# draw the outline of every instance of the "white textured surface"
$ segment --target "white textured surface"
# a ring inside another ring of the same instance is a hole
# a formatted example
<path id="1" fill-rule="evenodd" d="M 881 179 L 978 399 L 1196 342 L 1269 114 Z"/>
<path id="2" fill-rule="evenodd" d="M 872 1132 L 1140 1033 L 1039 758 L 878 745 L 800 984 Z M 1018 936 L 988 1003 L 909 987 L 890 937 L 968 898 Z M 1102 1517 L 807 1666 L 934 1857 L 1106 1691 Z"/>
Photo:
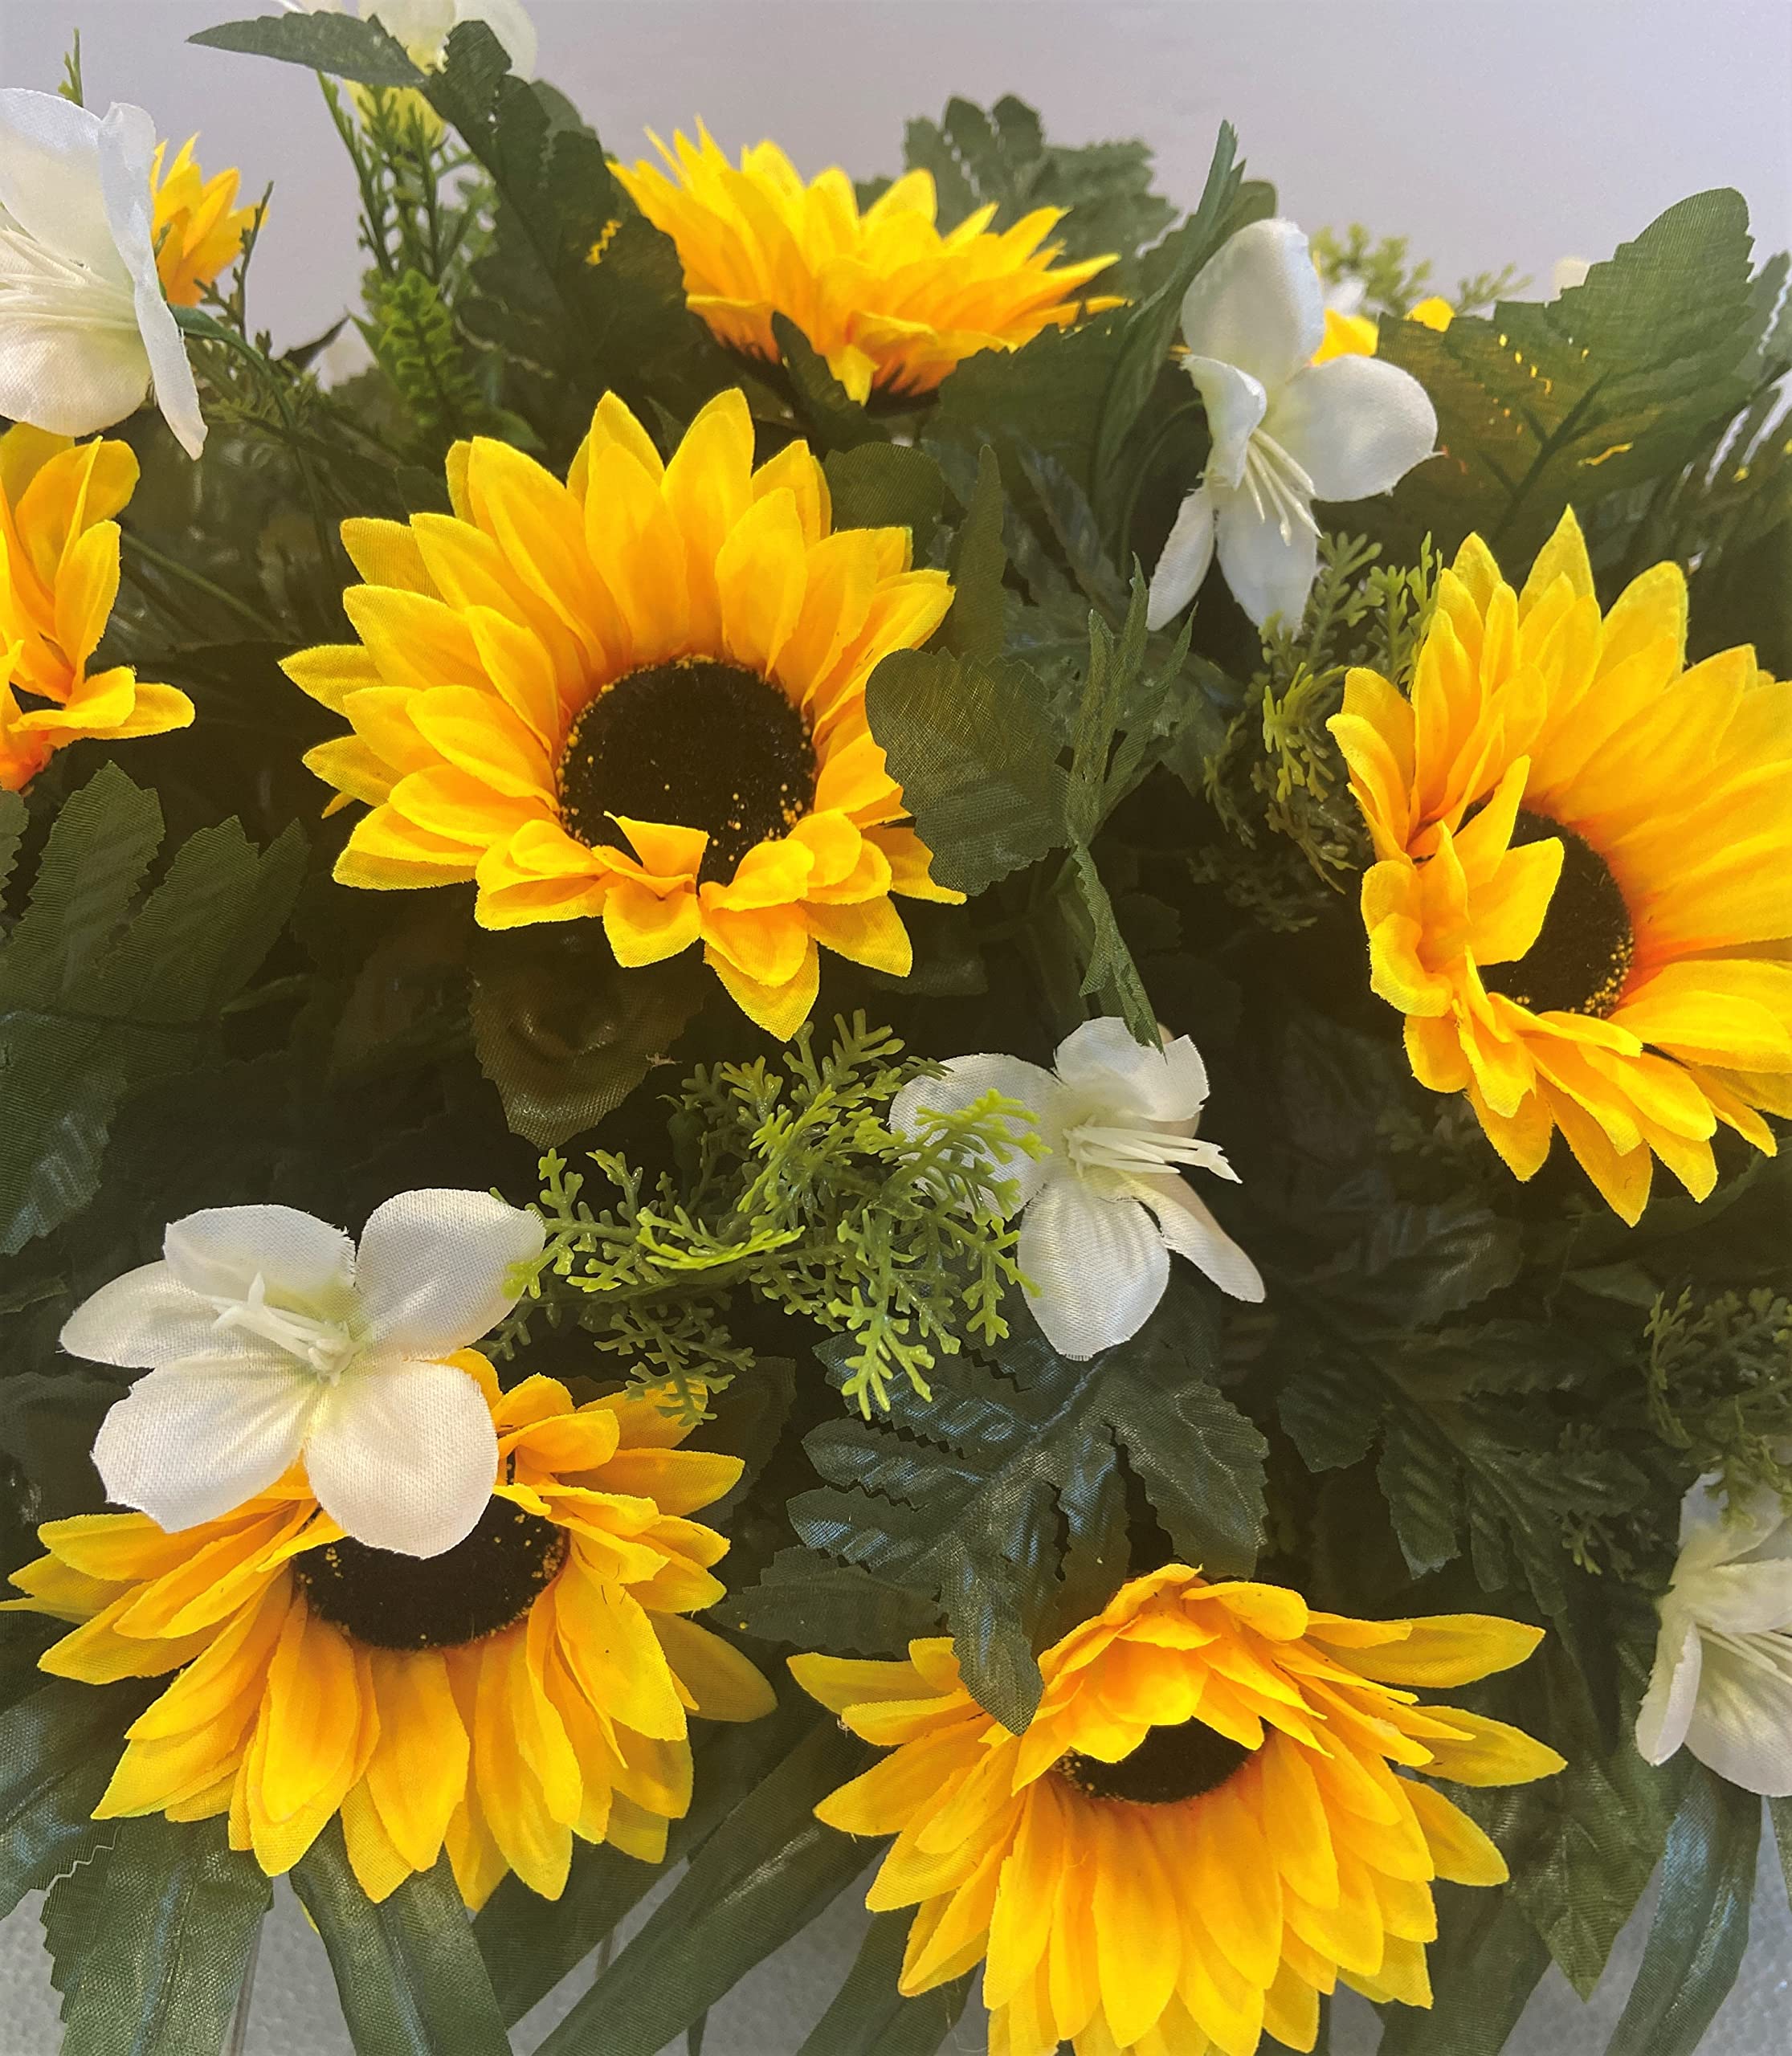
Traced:
<path id="1" fill-rule="evenodd" d="M 1169 4 L 818 0 L 531 0 L 542 31 L 542 70 L 588 112 L 613 148 L 633 153 L 643 124 L 668 131 L 701 112 L 728 145 L 774 134 L 806 171 L 838 158 L 862 174 L 897 166 L 904 117 L 937 111 L 953 91 L 988 100 L 1013 89 L 1033 100 L 1059 140 L 1145 133 L 1158 149 L 1164 190 L 1192 201 L 1220 117 L 1235 122 L 1254 169 L 1278 181 L 1284 210 L 1310 225 L 1361 218 L 1435 258 L 1440 282 L 1512 260 L 1545 281 L 1557 256 L 1599 257 L 1672 201 L 1707 185 L 1734 183 L 1748 194 L 1761 249 L 1792 241 L 1792 140 L 1782 99 L 1792 66 L 1792 8 L 1778 0 L 1170 0 Z M 175 137 L 199 129 L 205 165 L 241 164 L 250 191 L 276 181 L 275 210 L 257 265 L 255 317 L 287 343 L 333 321 L 355 290 L 352 184 L 311 80 L 291 68 L 180 47 L 193 29 L 265 9 L 256 0 L 0 0 L 0 84 L 52 87 L 73 26 L 82 27 L 90 99 L 137 99 Z M 791 2056 L 851 1961 L 860 1916 L 843 1903 L 717 2009 L 705 2056 Z M 350 2056 L 322 1947 L 284 1887 L 260 1956 L 245 2056 Z M 1742 1979 L 1705 2042 L 1705 2056 L 1784 2056 L 1792 2041 L 1792 1923 L 1776 1864 L 1765 1851 L 1753 1945 Z M 1640 1919 L 1620 1940 L 1612 1972 L 1587 2007 L 1552 1972 L 1512 2042 L 1513 2056 L 1598 2056 L 1642 1948 Z M 55 2001 L 31 1903 L 0 1927 L 0 2056 L 51 2056 L 58 2044 Z M 525 2056 L 582 1989 L 580 1972 L 525 2021 L 516 2045 Z M 1367 2056 L 1373 2027 L 1361 2017 L 1334 2035 L 1336 2056 Z"/>

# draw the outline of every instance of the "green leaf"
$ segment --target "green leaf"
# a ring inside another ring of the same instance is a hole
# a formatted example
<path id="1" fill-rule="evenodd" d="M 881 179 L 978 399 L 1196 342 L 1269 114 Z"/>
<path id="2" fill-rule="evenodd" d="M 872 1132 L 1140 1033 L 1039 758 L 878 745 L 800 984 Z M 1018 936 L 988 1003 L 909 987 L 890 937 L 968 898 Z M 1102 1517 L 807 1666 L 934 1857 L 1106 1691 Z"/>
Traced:
<path id="1" fill-rule="evenodd" d="M 879 441 L 831 453 L 824 463 L 831 502 L 833 528 L 896 526 L 909 529 L 916 562 L 924 560 L 943 508 L 945 487 L 937 463 L 923 450 Z"/>
<path id="2" fill-rule="evenodd" d="M 844 450 L 863 444 L 884 442 L 883 435 L 860 403 L 852 398 L 797 324 L 782 312 L 773 314 L 772 325 L 781 361 L 790 379 L 801 414 L 813 438 L 826 449 Z"/>
<path id="3" fill-rule="evenodd" d="M 235 820 L 198 831 L 179 848 L 160 884 L 139 901 L 137 895 L 162 833 L 158 802 L 109 763 L 63 804 L 49 835 L 27 906 L 0 949 L 0 1071 L 6 1078 L 8 1119 L 0 1132 L 0 1254 L 10 1254 L 76 1213 L 93 1197 L 112 1116 L 128 1093 L 153 1080 L 219 1062 L 223 1008 L 259 966 L 292 908 L 304 867 L 304 838 L 292 827 L 264 854 L 255 851 Z"/>
<path id="4" fill-rule="evenodd" d="M 1435 2005 L 1427 2011 L 1394 2003 L 1383 2008 L 1380 2056 L 1499 2056 L 1549 1964 L 1548 1953 L 1509 1891 L 1440 1884 L 1433 1888 L 1439 1915 L 1439 1936 L 1427 1951 Z"/>
<path id="5" fill-rule="evenodd" d="M 1378 1476 L 1402 1552 L 1414 1577 L 1423 1577 L 1454 1559 L 1460 1549 L 1461 1515 L 1459 1476 L 1455 1450 L 1434 1423 L 1414 1409 L 1394 1411 L 1388 1423 Z"/>
<path id="6" fill-rule="evenodd" d="M 971 1972 L 910 2000 L 901 1997 L 896 1985 L 913 1915 L 906 1911 L 876 1915 L 847 1977 L 820 2021 L 803 2043 L 797 2056 L 934 2056 L 963 2013 L 974 1976 Z"/>
<path id="7" fill-rule="evenodd" d="M 113 1846 L 110 1839 L 98 1842 L 91 1852 L 58 1875 L 44 1897 L 40 1915 L 45 1946 L 51 1959 L 51 1984 L 62 1997 L 61 2013 L 65 2021 L 73 2004 L 102 1919 L 107 1872 Z"/>
<path id="8" fill-rule="evenodd" d="M 294 1886 L 326 1946 L 357 2056 L 509 2056 L 510 2044 L 467 1916 L 444 1858 L 428 1873 L 414 1874 L 378 1906 L 366 1898 L 349 1865 L 340 1821 L 333 1819 L 292 1873 Z"/>
<path id="9" fill-rule="evenodd" d="M 56 1681 L 11 1707 L 0 1718 L 0 1918 L 12 1910 L 26 1891 L 47 1887 L 62 1869 L 83 1858 L 112 1834 L 111 1827 L 96 1828 L 91 1817 L 108 1785 L 120 1752 L 122 1729 L 145 1703 L 141 1691 Z"/>
<path id="10" fill-rule="evenodd" d="M 864 1869 L 869 1854 L 863 1844 L 819 1823 L 812 1812 L 818 1801 L 864 1768 L 869 1752 L 831 1719 L 825 1719 L 738 1805 L 697 1854 L 675 1889 L 540 2047 L 537 2056 L 655 2056 L 757 1964 L 798 1932 Z"/>
<path id="11" fill-rule="evenodd" d="M 529 932 L 477 936 L 470 951 L 470 1014 L 480 1065 L 498 1090 L 510 1128 L 541 1148 L 551 1148 L 594 1126 L 620 1106 L 677 1038 L 707 996 L 708 974 L 694 950 L 654 965 L 626 970 L 616 965 L 600 936 Z"/>
<path id="12" fill-rule="evenodd" d="M 1792 1797 L 1777 1797 L 1768 1799 L 1767 1807 L 1774 1829 L 1781 1863 L 1787 1887 L 1789 1901 L 1792 1901 Z"/>
<path id="13" fill-rule="evenodd" d="M 238 2001 L 255 1935 L 271 1899 L 271 1884 L 251 1854 L 231 1850 L 222 1819 L 185 1825 L 151 1817 L 121 1822 L 104 1868 L 89 1947 L 67 2006 L 63 2056 L 194 2056 L 221 2048 Z"/>
<path id="14" fill-rule="evenodd" d="M 937 1598 L 946 1613 L 967 1682 L 986 1707 L 1016 1733 L 1031 1719 L 1041 1687 L 1035 1650 L 1104 1603 L 1129 1574 L 1123 1489 L 1116 1475 L 1122 1449 L 1182 1559 L 1223 1576 L 1251 1569 L 1262 1539 L 1264 1442 L 1213 1385 L 1218 1366 L 1217 1324 L 1206 1294 L 1195 1290 L 1169 1298 L 1138 1337 L 1085 1364 L 1061 1358 L 1041 1340 L 1012 1340 L 993 1352 L 994 1368 L 959 1357 L 937 1373 L 931 1397 L 901 1395 L 887 1426 L 850 1418 L 823 1424 L 803 1445 L 828 1487 L 791 1500 L 792 1524 L 812 1548 Z M 830 1344 L 818 1353 L 837 1366 L 841 1352 Z"/>
<path id="15" fill-rule="evenodd" d="M 730 1592 L 727 1610 L 736 1627 L 764 1641 L 788 1643 L 799 1649 L 866 1657 L 901 1657 L 910 1640 L 939 1632 L 940 1617 L 933 1603 L 907 1587 L 884 1583 L 857 1564 L 840 1562 L 810 1548 L 795 1547 L 779 1551 L 765 1568 L 757 1582 Z"/>
<path id="16" fill-rule="evenodd" d="M 1660 1893 L 1635 1986 L 1606 2047 L 1606 2056 L 1692 2056 L 1735 1979 L 1745 1952 L 1761 1817 L 1761 1801 L 1696 1764 L 1667 1838 Z"/>
<path id="17" fill-rule="evenodd" d="M 952 559 L 953 603 L 941 634 L 941 646 L 965 658 L 993 664 L 1003 653 L 1005 603 L 1002 582 L 1007 560 L 1002 539 L 1006 508 L 999 463 L 994 451 L 986 446 L 978 451 L 975 479 Z"/>
<path id="18" fill-rule="evenodd" d="M 1459 316 L 1442 333 L 1410 320 L 1383 324 L 1380 356 L 1419 379 L 1439 412 L 1440 455 L 1413 471 L 1394 496 L 1394 520 L 1403 540 L 1429 531 L 1447 557 L 1470 529 L 1478 529 L 1510 571 L 1521 569 L 1570 504 L 1584 512 L 1590 503 L 1681 468 L 1704 436 L 1745 402 L 1765 316 L 1751 295 L 1747 208 L 1738 194 L 1721 189 L 1678 202 L 1575 287 L 1545 303 L 1500 302 L 1490 317 Z"/>
<path id="19" fill-rule="evenodd" d="M 1085 997 L 1097 996 L 1104 1011 L 1120 1014 L 1135 1040 L 1149 1047 L 1158 1044 L 1157 1017 L 1120 928 L 1111 900 L 1091 850 L 1079 842 L 1072 851 L 1069 875 L 1082 910 L 1081 951 L 1086 965 L 1080 991 Z"/>
<path id="20" fill-rule="evenodd" d="M 104 1491 L 91 1458 L 92 1446 L 105 1411 L 128 1389 L 123 1380 L 71 1369 L 65 1372 L 14 1371 L 0 1379 L 0 1453 L 10 1458 L 33 1490 L 33 1515 L 40 1521 L 95 1510 L 104 1502 Z"/>
<path id="21" fill-rule="evenodd" d="M 276 14 L 224 23 L 197 31 L 188 38 L 189 43 L 289 62 L 370 87 L 397 88 L 421 85 L 425 75 L 377 18 L 360 19 L 342 13 L 297 13 Z"/>
<path id="22" fill-rule="evenodd" d="M 866 696 L 869 722 L 933 860 L 933 876 L 940 883 L 973 895 L 1060 846 L 1066 838 L 1067 776 L 1057 761 L 1061 742 L 1049 719 L 1043 684 L 1024 663 L 1002 658 L 986 663 L 943 652 L 904 651 L 885 658 L 872 674 Z"/>

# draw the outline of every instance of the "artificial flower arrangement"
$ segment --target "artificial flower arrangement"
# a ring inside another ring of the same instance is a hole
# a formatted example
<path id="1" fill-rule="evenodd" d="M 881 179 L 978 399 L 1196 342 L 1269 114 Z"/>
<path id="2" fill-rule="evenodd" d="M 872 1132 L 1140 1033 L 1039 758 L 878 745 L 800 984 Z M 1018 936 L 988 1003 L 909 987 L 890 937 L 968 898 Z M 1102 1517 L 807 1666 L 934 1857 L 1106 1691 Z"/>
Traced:
<path id="1" fill-rule="evenodd" d="M 520 10 L 382 0 L 375 15 L 290 11 L 194 39 L 315 68 L 361 191 L 364 369 L 325 377 L 331 338 L 276 356 L 248 315 L 258 205 L 135 108 L 85 108 L 80 84 L 0 96 L 0 822 L 10 875 L 0 953 L 0 1905 L 36 1888 L 73 2051 L 201 2056 L 227 2038 L 275 1878 L 289 1875 L 330 1952 L 357 2049 L 496 2056 L 517 2019 L 596 1952 L 549 2056 L 655 2056 L 839 1894 L 866 1899 L 864 1945 L 801 2056 L 929 2056 L 977 2005 L 997 2056 L 1234 2056 L 1320 2046 L 1340 1986 L 1380 2008 L 1389 2056 L 1492 2056 L 1552 1960 L 1586 1993 L 1665 1851 L 1665 1884 L 1613 2056 L 1691 2056 L 1741 1957 L 1765 1799 L 1792 1850 L 1792 1189 L 1777 1148 L 1792 1105 L 1792 459 L 1774 390 L 1792 360 L 1782 258 L 1757 270 L 1736 194 L 1689 199 L 1550 300 L 1488 279 L 1439 299 L 1397 243 L 1303 235 L 1221 136 L 1198 208 L 1179 219 L 1137 144 L 1057 147 L 1015 100 L 912 124 L 897 178 L 804 177 L 770 142 L 732 156 L 700 127 L 637 162 L 612 156 L 532 64 Z M 613 1954 L 616 1928 L 676 1866 L 676 1883 Z"/>

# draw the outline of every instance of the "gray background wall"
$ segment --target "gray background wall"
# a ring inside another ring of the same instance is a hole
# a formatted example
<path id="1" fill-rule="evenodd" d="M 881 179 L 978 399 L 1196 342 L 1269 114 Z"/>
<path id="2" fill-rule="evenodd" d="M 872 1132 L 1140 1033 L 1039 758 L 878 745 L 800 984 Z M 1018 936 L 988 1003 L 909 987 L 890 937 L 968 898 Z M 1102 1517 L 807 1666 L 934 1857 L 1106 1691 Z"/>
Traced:
<path id="1" fill-rule="evenodd" d="M 1362 219 L 1379 232 L 1406 233 L 1443 281 L 1513 262 L 1545 287 L 1558 257 L 1599 258 L 1674 200 L 1704 186 L 1733 183 L 1748 196 L 1761 251 L 1792 243 L 1792 6 L 1783 0 L 532 0 L 542 41 L 540 70 L 580 104 L 614 151 L 636 154 L 647 124 L 666 133 L 701 112 L 725 146 L 774 136 L 807 173 L 838 160 L 860 175 L 898 167 L 902 122 L 960 92 L 986 102 L 1014 90 L 1042 108 L 1050 134 L 1066 142 L 1144 134 L 1157 150 L 1161 189 L 1192 203 L 1221 117 L 1233 120 L 1254 170 L 1278 182 L 1283 210 L 1309 226 Z M 289 68 L 181 46 L 194 29 L 273 6 L 266 0 L 0 0 L 0 84 L 53 86 L 73 27 L 82 28 L 90 100 L 137 100 L 177 139 L 198 130 L 204 165 L 238 164 L 251 192 L 274 181 L 274 207 L 257 267 L 253 317 L 284 345 L 322 331 L 351 303 L 357 277 L 352 182 L 311 78 Z M 790 2056 L 843 1972 L 857 1939 L 855 1910 L 843 1903 L 717 2013 L 708 2056 Z M 244 2056 L 349 2056 L 321 1947 L 283 1887 L 262 1953 Z M 1753 1945 L 1741 1985 L 1707 2038 L 1708 2056 L 1783 2056 L 1792 2007 L 1792 1926 L 1777 1865 L 1764 1850 Z M 51 2056 L 57 2041 L 54 2000 L 31 1905 L 0 1926 L 0 2056 Z M 1634 1927 L 1590 2009 L 1553 1976 L 1525 2017 L 1514 2056 L 1590 2056 L 1603 2046 L 1643 1941 Z M 1365 2056 L 1374 2032 L 1362 2013 L 1341 2023 L 1337 2056 Z M 563 1991 L 525 2025 L 525 2050 L 571 2000 Z"/>

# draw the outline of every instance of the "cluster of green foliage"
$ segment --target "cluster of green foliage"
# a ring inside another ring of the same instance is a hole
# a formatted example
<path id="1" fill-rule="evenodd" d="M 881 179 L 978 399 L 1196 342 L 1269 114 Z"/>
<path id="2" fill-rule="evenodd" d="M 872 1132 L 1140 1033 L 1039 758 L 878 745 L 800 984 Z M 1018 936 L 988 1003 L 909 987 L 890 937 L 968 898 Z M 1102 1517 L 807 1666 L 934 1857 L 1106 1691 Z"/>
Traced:
<path id="1" fill-rule="evenodd" d="M 1790 1156 L 1725 1168 L 1712 1201 L 1658 1197 L 1634 1230 L 1595 1210 L 1570 1165 L 1512 1181 L 1463 1105 L 1414 1083 L 1393 1014 L 1366 990 L 1353 883 L 1367 853 L 1327 723 L 1353 664 L 1409 685 L 1443 561 L 1477 529 L 1515 578 L 1566 504 L 1586 525 L 1603 597 L 1658 557 L 1693 565 L 1695 648 L 1754 639 L 1765 665 L 1791 669 L 1792 447 L 1773 394 L 1792 357 L 1782 261 L 1752 269 L 1741 201 L 1719 193 L 1684 202 L 1556 300 L 1523 302 L 1510 275 L 1463 282 L 1448 332 L 1386 319 L 1379 347 L 1432 394 L 1443 452 L 1328 539 L 1307 618 L 1262 641 L 1214 579 L 1179 634 L 1147 630 L 1144 575 L 1207 453 L 1202 405 L 1170 353 L 1186 286 L 1233 232 L 1275 209 L 1223 128 L 1198 206 L 1178 221 L 1137 143 L 1058 146 L 1016 99 L 910 124 L 904 161 L 933 174 L 944 222 L 1052 207 L 1071 256 L 1115 252 L 1119 308 L 963 364 L 930 399 L 861 407 L 787 321 L 776 365 L 734 358 L 684 307 L 676 252 L 627 199 L 599 139 L 551 84 L 515 78 L 487 27 L 463 23 L 427 73 L 374 19 L 294 12 L 201 35 L 318 71 L 360 188 L 369 373 L 326 390 L 309 348 L 280 355 L 251 326 L 244 277 L 185 315 L 213 435 L 198 467 L 133 425 L 141 461 L 108 654 L 192 695 L 192 730 L 129 744 L 129 773 L 69 752 L 1 811 L 0 1067 L 10 1093 L 0 1173 L 0 1567 L 31 1554 L 35 1522 L 100 1503 L 88 1449 L 121 1383 L 58 1352 L 67 1312 L 194 1207 L 274 1199 L 354 1226 L 391 1191 L 432 1182 L 541 1193 L 548 1246 L 495 1350 L 504 1374 L 637 1381 L 746 1469 L 726 1506 L 730 1601 L 712 1617 L 778 1675 L 790 1647 L 878 1656 L 949 1631 L 982 1703 L 1018 1729 L 1037 1703 L 1040 1654 L 1129 1577 L 1174 1556 L 1365 1614 L 1491 1609 L 1548 1626 L 1540 1656 L 1474 1701 L 1550 1740 L 1571 1768 L 1537 1785 L 1467 1796 L 1512 1866 L 1504 1892 L 1440 1891 L 1432 2013 L 1385 2009 L 1389 2056 L 1491 2056 L 1551 1960 L 1588 1992 L 1659 1862 L 1667 1883 L 1614 2056 L 1690 2056 L 1733 1975 L 1747 1922 L 1760 1809 L 1701 1769 L 1644 1766 L 1631 1743 L 1682 1491 L 1699 1472 L 1786 1491 Z M 818 1014 L 846 1025 L 781 1053 L 742 1024 L 694 955 L 625 972 L 594 921 L 483 933 L 463 892 L 347 895 L 328 877 L 345 830 L 298 761 L 333 724 L 280 676 L 283 654 L 344 634 L 340 517 L 440 508 L 446 443 L 492 432 L 562 465 L 605 390 L 620 392 L 667 452 L 705 399 L 740 385 L 766 455 L 801 435 L 824 458 L 836 523 L 900 525 L 957 590 L 941 634 L 878 668 L 868 715 L 956 908 L 906 908 L 916 969 L 900 981 L 827 958 Z M 625 1945 L 609 1947 L 658 1874 L 608 1847 L 579 1847 L 565 1895 L 549 1906 L 511 1879 L 470 1923 L 443 1866 L 372 1906 L 333 1827 L 294 1874 L 366 2056 L 502 2056 L 514 2022 L 601 1947 L 601 1970 L 545 2046 L 549 2056 L 655 2056 L 858 1877 L 866 1852 L 812 1817 L 867 1752 L 789 1687 L 766 1721 L 696 1735 L 696 1793 L 668 1852 L 690 1868 Z M 891 1102 L 929 1060 L 996 1049 L 1037 1058 L 1091 1011 L 1196 1037 L 1213 1079 L 1210 1131 L 1243 1177 L 1220 1204 L 1269 1283 L 1262 1308 L 1239 1308 L 1185 1270 L 1138 1336 L 1084 1364 L 1048 1348 L 1022 1304 L 1016 1231 L 989 1152 L 1029 1134 L 997 1100 L 896 1136 Z M 214 1824 L 90 1819 L 145 1689 L 46 1683 L 33 1668 L 47 1624 L 0 1617 L 0 1910 L 47 1888 L 43 1918 L 74 2055 L 192 2056 L 222 2041 L 268 1891 Z M 933 2056 L 966 2004 L 969 1979 L 910 2001 L 896 1989 L 905 1919 L 884 1915 L 800 2056 Z M 1403 242 L 1316 237 L 1321 267 L 1397 318 L 1429 288 Z"/>
<path id="2" fill-rule="evenodd" d="M 1324 226 L 1312 234 L 1311 245 L 1316 266 L 1328 288 L 1357 283 L 1362 288 L 1362 307 L 1371 314 L 1399 318 L 1407 316 L 1418 302 L 1436 293 L 1430 259 L 1411 260 L 1410 239 L 1402 236 L 1374 237 L 1365 224 L 1353 222 L 1342 235 Z M 1496 273 L 1481 273 L 1460 280 L 1450 303 L 1457 314 L 1474 312 L 1521 293 L 1530 281 L 1509 265 Z"/>
<path id="3" fill-rule="evenodd" d="M 673 1165 L 651 1181 L 612 1152 L 590 1157 L 618 1197 L 598 1213 L 581 1197 L 586 1181 L 553 1152 L 543 1159 L 541 1210 L 548 1235 L 525 1301 L 500 1334 L 500 1356 L 526 1346 L 537 1313 L 574 1320 L 601 1350 L 624 1358 L 630 1377 L 661 1390 L 683 1418 L 701 1419 L 710 1394 L 753 1362 L 753 1351 L 732 1340 L 723 1314 L 730 1297 L 747 1295 L 845 1339 L 843 1396 L 864 1414 L 889 1409 L 896 1383 L 930 1401 L 929 1373 L 969 1334 L 992 1344 L 1006 1336 L 1003 1293 L 1018 1277 L 1005 1201 L 1012 1184 L 990 1173 L 993 1161 L 1033 1144 L 1029 1116 L 991 1092 L 959 1112 L 923 1112 L 911 1132 L 893 1132 L 888 1117 L 900 1087 L 929 1067 L 901 1062 L 901 1042 L 858 1016 L 837 1024 L 832 1047 L 818 1057 L 805 1026 L 774 1071 L 763 1060 L 700 1067 L 670 1100 Z"/>

